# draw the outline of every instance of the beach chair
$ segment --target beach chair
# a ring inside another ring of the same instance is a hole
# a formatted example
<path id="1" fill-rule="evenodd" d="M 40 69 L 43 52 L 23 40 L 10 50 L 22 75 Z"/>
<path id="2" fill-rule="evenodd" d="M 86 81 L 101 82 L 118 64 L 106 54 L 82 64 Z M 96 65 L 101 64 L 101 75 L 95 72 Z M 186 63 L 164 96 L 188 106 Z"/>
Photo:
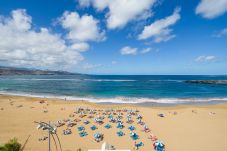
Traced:
<path id="1" fill-rule="evenodd" d="M 75 122 L 80 122 L 82 120 L 75 118 L 77 119 L 74 119 Z"/>
<path id="2" fill-rule="evenodd" d="M 138 114 L 137 119 L 142 119 L 143 118 L 140 114 L 139 116 Z"/>
<path id="3" fill-rule="evenodd" d="M 122 120 L 119 118 L 117 118 L 116 121 L 118 123 L 122 123 Z"/>
<path id="4" fill-rule="evenodd" d="M 76 125 L 77 124 L 72 121 L 68 121 L 67 126 L 68 127 L 72 127 Z"/>
<path id="5" fill-rule="evenodd" d="M 109 124 L 106 124 L 104 127 L 107 129 L 109 129 L 113 127 Z"/>
<path id="6" fill-rule="evenodd" d="M 133 132 L 130 132 L 130 137 L 134 140 L 135 140 L 139 139 L 139 135 L 138 137 L 137 133 Z"/>
<path id="7" fill-rule="evenodd" d="M 86 125 L 90 123 L 87 119 L 84 123 Z"/>
<path id="8" fill-rule="evenodd" d="M 145 124 L 140 118 L 137 122 L 138 124 L 143 125 Z"/>
<path id="9" fill-rule="evenodd" d="M 77 128 L 79 130 L 77 131 L 82 131 L 86 129 L 82 126 L 81 126 Z"/>
<path id="10" fill-rule="evenodd" d="M 157 138 L 154 134 L 150 133 L 150 136 L 147 138 L 150 139 L 153 141 L 157 141 Z"/>
<path id="11" fill-rule="evenodd" d="M 117 121 L 113 118 L 110 118 L 109 122 L 114 123 Z"/>
<path id="12" fill-rule="evenodd" d="M 160 117 L 165 117 L 165 114 L 161 113 L 157 115 Z"/>
<path id="13" fill-rule="evenodd" d="M 144 127 L 142 131 L 147 133 L 151 131 L 150 130 L 145 124 Z"/>
<path id="14" fill-rule="evenodd" d="M 54 125 L 57 127 L 60 127 L 66 124 L 62 121 L 61 120 L 57 121 L 58 122 Z"/>
<path id="15" fill-rule="evenodd" d="M 94 118 L 95 117 L 91 115 L 87 117 L 89 118 L 90 119 Z"/>
<path id="16" fill-rule="evenodd" d="M 131 125 L 132 126 L 130 126 L 127 128 L 131 131 L 135 130 L 135 127 Z"/>
<path id="17" fill-rule="evenodd" d="M 118 135 L 120 137 L 125 135 L 122 131 L 118 131 L 117 133 L 117 137 Z"/>
<path id="18" fill-rule="evenodd" d="M 128 116 L 127 119 L 126 123 L 131 124 L 134 122 L 131 117 L 132 116 Z"/>
<path id="19" fill-rule="evenodd" d="M 96 117 L 95 122 L 100 125 L 104 123 L 102 119 L 103 118 L 97 118 Z"/>
<path id="20" fill-rule="evenodd" d="M 64 130 L 63 131 L 64 136 L 65 135 L 69 135 L 73 133 L 72 132 L 71 129 L 66 128 L 68 129 Z"/>

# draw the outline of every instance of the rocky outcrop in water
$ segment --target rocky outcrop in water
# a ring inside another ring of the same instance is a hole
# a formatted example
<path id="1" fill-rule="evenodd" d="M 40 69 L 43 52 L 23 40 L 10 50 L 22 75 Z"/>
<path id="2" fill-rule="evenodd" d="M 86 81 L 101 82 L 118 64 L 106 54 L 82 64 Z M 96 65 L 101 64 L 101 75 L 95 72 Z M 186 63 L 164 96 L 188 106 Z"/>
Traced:
<path id="1" fill-rule="evenodd" d="M 184 82 L 189 83 L 202 84 L 220 84 L 227 85 L 227 80 L 188 80 Z"/>

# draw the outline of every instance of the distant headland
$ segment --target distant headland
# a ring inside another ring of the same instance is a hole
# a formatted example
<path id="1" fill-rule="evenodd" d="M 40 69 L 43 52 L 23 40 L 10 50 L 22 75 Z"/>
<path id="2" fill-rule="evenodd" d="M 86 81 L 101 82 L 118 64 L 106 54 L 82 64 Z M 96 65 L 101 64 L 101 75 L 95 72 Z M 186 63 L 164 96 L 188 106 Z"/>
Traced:
<path id="1" fill-rule="evenodd" d="M 73 73 L 65 71 L 54 71 L 48 70 L 32 69 L 24 68 L 10 67 L 0 66 L 0 75 L 80 75 L 80 73 Z"/>

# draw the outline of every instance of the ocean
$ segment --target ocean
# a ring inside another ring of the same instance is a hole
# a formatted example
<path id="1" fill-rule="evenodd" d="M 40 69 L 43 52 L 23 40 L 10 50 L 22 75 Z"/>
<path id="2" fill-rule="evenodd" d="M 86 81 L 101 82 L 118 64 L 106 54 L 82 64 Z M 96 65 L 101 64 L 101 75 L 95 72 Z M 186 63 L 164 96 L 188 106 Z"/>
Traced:
<path id="1" fill-rule="evenodd" d="M 170 75 L 124 75 L 120 76 L 116 75 L 26 75 L 20 76 L 0 76 L 0 94 L 6 94 L 24 96 L 44 97 L 51 98 L 60 98 L 68 100 L 82 100 L 99 103 L 159 103 L 164 104 L 197 103 L 206 103 L 213 102 L 218 103 L 227 101 L 227 85 L 213 84 L 204 84 L 186 83 L 185 80 L 227 80 L 227 76 L 208 76 L 200 75 L 202 76 Z"/>

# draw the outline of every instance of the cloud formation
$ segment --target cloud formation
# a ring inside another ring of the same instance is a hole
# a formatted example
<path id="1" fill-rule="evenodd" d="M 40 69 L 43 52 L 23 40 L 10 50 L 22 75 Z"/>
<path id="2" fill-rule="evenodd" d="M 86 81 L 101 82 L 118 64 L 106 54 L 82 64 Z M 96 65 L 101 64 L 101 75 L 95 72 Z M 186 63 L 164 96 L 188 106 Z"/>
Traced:
<path id="1" fill-rule="evenodd" d="M 141 54 L 145 54 L 150 52 L 151 50 L 152 52 L 152 48 L 146 48 L 139 50 L 138 48 L 134 48 L 129 46 L 124 46 L 126 47 L 121 48 L 120 53 L 123 55 L 136 55 L 140 53 Z"/>
<path id="2" fill-rule="evenodd" d="M 227 0 L 201 0 L 199 4 L 196 9 L 195 13 L 200 15 L 205 18 L 210 19 L 212 19 L 222 15 L 227 12 Z"/>
<path id="3" fill-rule="evenodd" d="M 107 9 L 108 11 L 106 15 L 107 21 L 107 27 L 110 29 L 122 28 L 123 27 L 129 22 L 137 18 L 141 18 L 145 19 L 148 17 L 150 17 L 149 9 L 155 4 L 156 0 L 110 0 L 79 0 L 80 5 L 86 7 L 90 6 L 91 5 L 99 11 L 104 11 L 102 10 Z"/>
<path id="4" fill-rule="evenodd" d="M 167 41 L 175 37 L 175 36 L 176 35 L 172 34 L 172 29 L 169 27 L 175 24 L 181 17 L 180 16 L 180 8 L 176 7 L 172 15 L 167 17 L 163 19 L 158 20 L 151 24 L 147 26 L 145 26 L 141 34 L 139 34 L 138 39 L 140 40 L 144 40 L 150 38 L 152 38 L 155 43 L 164 42 L 162 41 Z"/>
<path id="5" fill-rule="evenodd" d="M 143 54 L 145 54 L 151 51 L 153 49 L 151 48 L 145 48 L 140 52 Z"/>
<path id="6" fill-rule="evenodd" d="M 5 63 L 11 65 L 27 65 L 35 67 L 44 67 L 51 68 L 65 66 L 71 64 L 76 64 L 84 59 L 80 53 L 69 46 L 67 46 L 65 41 L 57 34 L 52 33 L 46 28 L 41 28 L 38 30 L 32 30 L 32 17 L 26 14 L 26 10 L 22 9 L 12 10 L 10 17 L 1 16 L 0 23 L 0 55 L 1 57 L 0 62 Z"/>
<path id="7" fill-rule="evenodd" d="M 123 47 L 120 51 L 120 53 L 123 55 L 136 55 L 138 50 L 138 48 L 134 48 L 127 46 Z"/>
<path id="8" fill-rule="evenodd" d="M 87 63 L 83 65 L 82 64 L 82 68 L 85 70 L 91 70 L 96 69 L 104 66 L 101 64 L 91 64 Z"/>
<path id="9" fill-rule="evenodd" d="M 225 28 L 223 29 L 214 35 L 214 37 L 221 38 L 219 37 L 227 36 L 227 28 Z"/>
<path id="10" fill-rule="evenodd" d="M 218 58 L 215 56 L 200 56 L 196 58 L 195 61 L 198 62 L 209 62 L 214 61 Z"/>
<path id="11" fill-rule="evenodd" d="M 10 17 L 0 16 L 0 57 L 1 55 L 0 62 L 3 64 L 21 66 L 25 66 L 42 68 L 49 69 L 66 69 L 71 66 L 75 65 L 84 60 L 84 58 L 80 52 L 86 51 L 89 47 L 88 41 L 97 41 L 103 39 L 103 33 L 100 33 L 97 24 L 98 22 L 91 16 L 85 16 L 79 17 L 77 13 L 64 13 L 61 21 L 64 27 L 69 30 L 65 40 L 61 35 L 51 32 L 48 28 L 33 29 L 32 24 L 32 17 L 27 14 L 25 9 L 18 9 L 12 11 Z"/>
<path id="12" fill-rule="evenodd" d="M 100 41 L 105 39 L 105 32 L 100 30 L 98 26 L 98 20 L 96 20 L 93 16 L 89 15 L 85 15 L 81 16 L 76 12 L 69 12 L 67 10 L 59 20 L 61 24 L 64 29 L 68 30 L 68 33 L 66 38 L 76 43 L 80 42 L 95 41 Z"/>

